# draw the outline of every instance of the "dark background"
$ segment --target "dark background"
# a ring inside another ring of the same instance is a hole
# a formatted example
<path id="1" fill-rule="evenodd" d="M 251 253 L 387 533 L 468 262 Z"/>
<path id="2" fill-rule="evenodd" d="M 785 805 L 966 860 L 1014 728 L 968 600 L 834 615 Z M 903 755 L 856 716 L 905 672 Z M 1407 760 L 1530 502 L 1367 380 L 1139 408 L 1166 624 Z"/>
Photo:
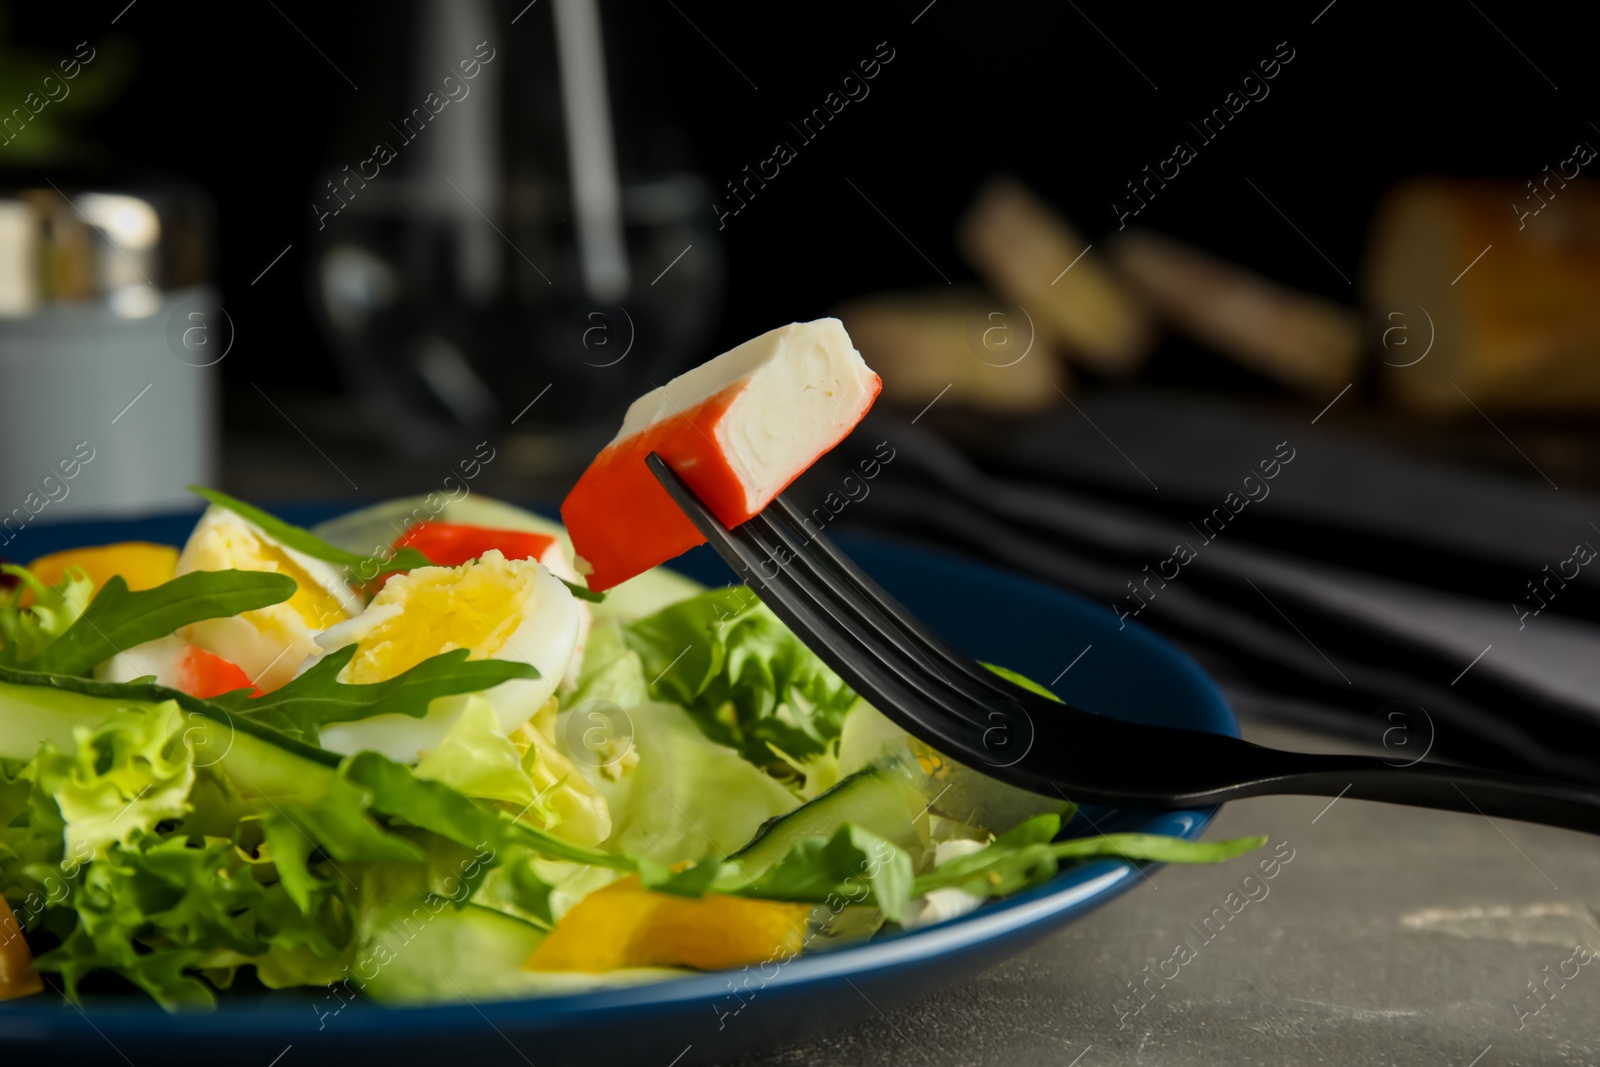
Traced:
<path id="1" fill-rule="evenodd" d="M 1499 2 L 1401 5 L 1352 0 L 1298 4 L 1165 5 L 927 2 L 750 6 L 678 2 L 604 5 L 623 167 L 660 152 L 663 122 L 683 133 L 664 150 L 690 160 L 716 185 L 756 162 L 857 63 L 886 40 L 896 57 L 852 104 L 721 233 L 730 267 L 724 310 L 707 355 L 780 323 L 823 315 L 841 299 L 872 290 L 940 284 L 939 275 L 846 181 L 852 182 L 952 281 L 972 277 L 953 244 L 953 225 L 981 180 L 999 171 L 1022 177 L 1094 238 L 1115 224 L 1110 204 L 1126 180 L 1165 157 L 1195 119 L 1286 40 L 1296 56 L 1249 107 L 1166 188 L 1137 221 L 1192 241 L 1295 286 L 1352 301 L 1354 291 L 1245 181 L 1253 181 L 1348 276 L 1355 277 L 1370 211 L 1387 186 L 1412 173 L 1535 175 L 1591 129 L 1582 108 L 1595 87 L 1590 42 L 1562 19 L 1530 18 L 1533 8 Z M 78 40 L 124 39 L 137 53 L 137 69 L 122 98 L 89 129 L 131 171 L 177 174 L 204 186 L 219 209 L 219 279 L 240 340 L 224 367 L 227 381 L 326 393 L 341 388 L 300 291 L 315 176 L 339 151 L 351 115 L 377 107 L 406 47 L 410 5 L 247 1 L 235 4 L 114 0 L 110 3 L 11 5 L 12 40 L 67 55 Z M 1203 388 L 1268 388 L 1190 346 L 1169 341 L 1152 374 Z M 547 0 L 509 26 L 524 0 L 497 5 L 504 41 L 531 62 L 548 53 L 553 32 Z M 295 246 L 257 287 L 249 283 L 288 242 Z M 231 389 L 229 414 L 251 400 Z"/>

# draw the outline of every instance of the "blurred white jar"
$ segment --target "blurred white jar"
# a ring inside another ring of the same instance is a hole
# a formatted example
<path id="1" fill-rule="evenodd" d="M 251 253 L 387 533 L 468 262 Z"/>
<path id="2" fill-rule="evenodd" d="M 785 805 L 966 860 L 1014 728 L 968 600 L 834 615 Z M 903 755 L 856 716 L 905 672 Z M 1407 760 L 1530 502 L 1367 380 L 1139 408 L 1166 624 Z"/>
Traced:
<path id="1" fill-rule="evenodd" d="M 213 482 L 216 468 L 216 413 L 222 361 L 233 341 L 232 327 L 208 281 L 208 211 L 199 194 L 174 189 L 135 193 L 47 187 L 0 192 L 0 549 L 25 526 L 68 518 L 130 516 L 194 504 L 186 484 Z"/>

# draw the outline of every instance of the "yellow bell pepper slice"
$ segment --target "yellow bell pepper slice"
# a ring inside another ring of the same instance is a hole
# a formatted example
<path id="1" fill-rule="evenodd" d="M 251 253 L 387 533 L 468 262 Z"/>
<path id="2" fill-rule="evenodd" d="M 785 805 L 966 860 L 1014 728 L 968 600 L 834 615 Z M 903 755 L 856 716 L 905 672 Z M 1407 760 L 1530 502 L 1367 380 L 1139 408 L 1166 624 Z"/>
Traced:
<path id="1" fill-rule="evenodd" d="M 4 898 L 0 896 L 0 1002 L 43 991 L 42 979 L 33 968 L 31 952 L 22 932 L 20 925 Z"/>
<path id="2" fill-rule="evenodd" d="M 174 578 L 179 552 L 175 547 L 144 542 L 125 542 L 101 546 L 66 550 L 40 557 L 29 564 L 28 569 L 46 585 L 60 585 L 67 567 L 79 567 L 91 579 L 96 594 L 113 575 L 121 575 L 131 590 L 150 589 Z"/>
<path id="3" fill-rule="evenodd" d="M 585 896 L 560 921 L 529 957 L 524 969 L 536 971 L 571 971 L 595 973 L 630 967 L 688 967 L 713 970 L 788 958 L 802 948 L 811 905 L 708 894 L 698 900 L 644 890 L 637 876 L 630 876 Z"/>

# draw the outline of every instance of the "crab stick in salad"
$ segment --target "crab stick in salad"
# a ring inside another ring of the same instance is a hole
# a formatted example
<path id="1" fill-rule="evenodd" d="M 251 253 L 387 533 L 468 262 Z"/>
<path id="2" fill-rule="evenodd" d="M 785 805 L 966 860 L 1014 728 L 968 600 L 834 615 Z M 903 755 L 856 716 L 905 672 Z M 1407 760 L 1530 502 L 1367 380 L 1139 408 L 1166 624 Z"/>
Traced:
<path id="1" fill-rule="evenodd" d="M 838 319 L 826 318 L 777 328 L 736 347 L 643 396 L 630 406 L 618 434 L 588 467 L 562 505 L 561 512 L 578 557 L 577 568 L 593 590 L 607 590 L 705 541 L 658 483 L 644 461 L 652 451 L 660 454 L 727 527 L 735 526 L 758 513 L 824 453 L 836 446 L 862 419 L 881 390 L 881 380 L 863 361 Z"/>

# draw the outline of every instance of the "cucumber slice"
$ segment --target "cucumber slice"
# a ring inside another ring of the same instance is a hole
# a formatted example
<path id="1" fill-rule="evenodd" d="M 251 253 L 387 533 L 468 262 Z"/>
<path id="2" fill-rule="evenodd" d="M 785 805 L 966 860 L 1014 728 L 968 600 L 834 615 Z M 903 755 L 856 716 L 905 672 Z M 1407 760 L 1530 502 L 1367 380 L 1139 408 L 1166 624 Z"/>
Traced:
<path id="1" fill-rule="evenodd" d="M 748 845 L 729 857 L 749 877 L 754 877 L 784 857 L 797 843 L 812 838 L 828 838 L 845 823 L 868 829 L 909 852 L 915 862 L 928 842 L 927 804 L 922 795 L 890 767 L 872 766 L 854 773 L 800 807 L 767 821 Z"/>
<path id="2" fill-rule="evenodd" d="M 863 767 L 892 766 L 920 791 L 922 803 L 930 805 L 933 814 L 999 835 L 1033 816 L 1048 813 L 1069 814 L 1073 805 L 1063 798 L 1035 794 L 1000 781 L 946 757 L 909 734 L 863 700 L 853 707 L 843 725 L 840 746 L 840 773 L 848 774 Z"/>
<path id="3" fill-rule="evenodd" d="M 381 914 L 372 937 L 364 943 L 349 971 L 351 989 L 361 989 L 384 1005 L 465 1002 L 584 992 L 683 975 L 679 969 L 637 968 L 595 974 L 524 971 L 523 965 L 544 935 L 537 928 L 497 911 L 470 904 L 457 908 L 447 902 L 420 898 L 395 905 Z"/>

